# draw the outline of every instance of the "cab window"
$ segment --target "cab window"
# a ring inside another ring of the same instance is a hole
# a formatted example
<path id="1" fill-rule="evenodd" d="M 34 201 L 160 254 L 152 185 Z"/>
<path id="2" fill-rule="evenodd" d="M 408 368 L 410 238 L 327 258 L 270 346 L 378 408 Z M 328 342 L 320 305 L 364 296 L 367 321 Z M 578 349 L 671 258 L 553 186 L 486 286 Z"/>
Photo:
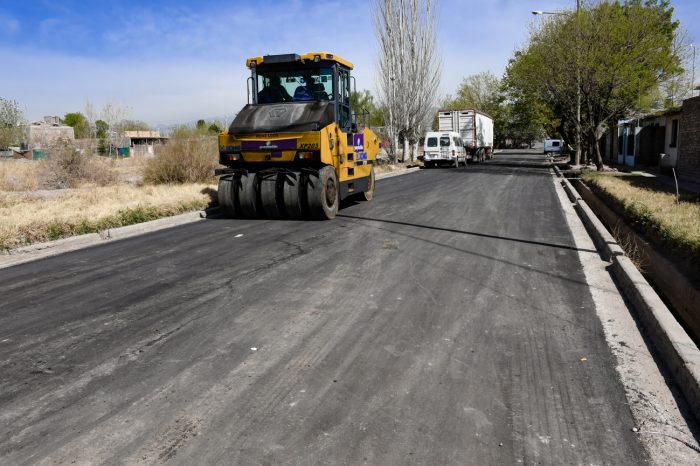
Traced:
<path id="1" fill-rule="evenodd" d="M 437 137 L 429 137 L 427 140 L 427 147 L 437 147 L 438 142 Z"/>
<path id="2" fill-rule="evenodd" d="M 257 88 L 256 103 L 260 104 L 296 101 L 333 100 L 333 87 L 332 83 L 333 69 L 327 65 L 317 67 L 291 67 L 287 69 L 277 67 L 273 68 L 262 68 L 256 71 Z"/>
<path id="3" fill-rule="evenodd" d="M 349 73 L 345 70 L 341 69 L 338 74 L 339 80 L 338 86 L 339 92 L 339 123 L 342 129 L 346 129 L 350 127 L 351 120 L 350 109 L 350 96 Z"/>

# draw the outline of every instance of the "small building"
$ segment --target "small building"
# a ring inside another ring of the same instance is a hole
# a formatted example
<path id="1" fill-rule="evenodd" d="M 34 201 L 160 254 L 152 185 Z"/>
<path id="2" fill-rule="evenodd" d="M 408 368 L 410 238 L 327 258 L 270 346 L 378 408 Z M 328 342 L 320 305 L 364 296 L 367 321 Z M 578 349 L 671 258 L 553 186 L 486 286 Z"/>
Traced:
<path id="1" fill-rule="evenodd" d="M 682 111 L 676 108 L 666 110 L 643 116 L 639 118 L 619 121 L 617 125 L 617 144 L 606 143 L 606 155 L 616 154 L 608 159 L 618 164 L 632 167 L 639 166 L 656 167 L 660 166 L 675 167 L 678 154 L 679 140 L 679 123 Z"/>
<path id="2" fill-rule="evenodd" d="M 73 127 L 61 124 L 59 117 L 44 117 L 43 120 L 34 122 L 26 126 L 26 136 L 27 140 L 26 145 L 27 149 L 31 151 L 36 150 L 45 150 L 53 143 L 61 139 L 66 139 L 71 141 L 75 140 Z"/>
<path id="3" fill-rule="evenodd" d="M 129 149 L 130 155 L 138 156 L 149 155 L 153 155 L 155 150 L 155 146 L 167 142 L 168 137 L 162 137 L 159 131 L 124 131 L 123 136 L 125 144 Z"/>

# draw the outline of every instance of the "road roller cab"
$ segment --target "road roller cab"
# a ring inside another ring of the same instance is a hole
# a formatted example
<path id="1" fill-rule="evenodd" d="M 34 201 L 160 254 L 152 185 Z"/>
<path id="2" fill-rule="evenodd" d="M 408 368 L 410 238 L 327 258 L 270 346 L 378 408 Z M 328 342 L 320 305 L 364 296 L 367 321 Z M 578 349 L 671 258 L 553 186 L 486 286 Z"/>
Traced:
<path id="1" fill-rule="evenodd" d="M 219 135 L 219 162 L 227 168 L 219 169 L 219 203 L 226 215 L 233 217 L 313 218 L 330 219 L 336 215 L 340 200 L 352 195 L 370 201 L 374 188 L 373 160 L 379 150 L 379 141 L 375 133 L 364 124 L 370 117 L 360 109 L 350 108 L 352 63 L 331 53 L 312 52 L 305 54 L 269 55 L 247 59 L 247 66 L 252 71 L 248 83 L 249 103 L 239 112 L 227 130 Z"/>

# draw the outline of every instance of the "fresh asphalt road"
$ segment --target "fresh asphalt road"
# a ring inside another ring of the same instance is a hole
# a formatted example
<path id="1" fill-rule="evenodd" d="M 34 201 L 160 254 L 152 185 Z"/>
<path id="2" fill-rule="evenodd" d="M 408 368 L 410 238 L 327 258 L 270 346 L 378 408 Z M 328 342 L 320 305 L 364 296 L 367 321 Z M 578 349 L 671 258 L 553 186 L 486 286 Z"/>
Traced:
<path id="1" fill-rule="evenodd" d="M 211 219 L 0 270 L 0 464 L 137 463 L 218 464 L 640 464 L 646 460 L 641 444 L 631 431 L 633 421 L 576 250 L 547 168 L 489 163 L 456 169 L 432 169 L 379 181 L 374 201 L 347 205 L 333 222 Z M 498 155 L 496 161 L 526 162 L 541 155 Z"/>

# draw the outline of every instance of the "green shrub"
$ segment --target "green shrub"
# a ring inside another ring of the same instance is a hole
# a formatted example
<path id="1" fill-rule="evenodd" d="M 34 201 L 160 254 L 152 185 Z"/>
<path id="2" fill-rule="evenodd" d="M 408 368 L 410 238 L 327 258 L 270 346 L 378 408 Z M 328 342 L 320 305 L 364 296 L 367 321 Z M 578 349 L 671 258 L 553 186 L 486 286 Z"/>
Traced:
<path id="1" fill-rule="evenodd" d="M 204 135 L 191 128 L 180 128 L 175 130 L 166 144 L 156 147 L 155 156 L 149 159 L 144 168 L 144 181 L 155 184 L 174 183 L 192 183 L 199 182 L 210 183 L 214 182 L 214 170 L 218 164 L 217 137 L 212 135 Z"/>

